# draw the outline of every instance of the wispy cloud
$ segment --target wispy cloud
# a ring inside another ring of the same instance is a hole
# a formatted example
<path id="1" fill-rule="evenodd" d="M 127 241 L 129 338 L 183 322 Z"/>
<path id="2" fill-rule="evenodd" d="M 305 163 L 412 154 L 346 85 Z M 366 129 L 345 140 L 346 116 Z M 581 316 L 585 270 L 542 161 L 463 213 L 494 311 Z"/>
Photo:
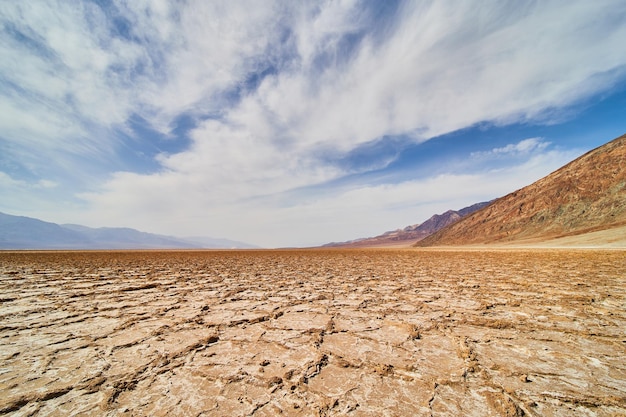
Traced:
<path id="1" fill-rule="evenodd" d="M 27 181 L 28 180 L 16 179 L 4 172 L 0 171 L 0 195 L 2 199 L 2 204 L 0 211 L 6 211 L 13 214 L 38 216 L 46 212 L 59 210 L 59 205 L 65 205 L 67 211 L 72 211 L 76 208 L 76 204 L 72 200 L 68 200 L 67 196 L 59 193 L 58 190 L 59 184 L 53 181 L 44 179 Z"/>
<path id="2" fill-rule="evenodd" d="M 11 176 L 1 171 L 0 172 L 0 187 L 5 188 L 31 188 L 48 189 L 55 188 L 59 185 L 53 181 L 43 179 L 33 182 L 29 182 L 12 178 Z"/>
<path id="3" fill-rule="evenodd" d="M 519 122 L 549 123 L 560 119 L 570 106 L 612 87 L 626 75 L 626 57 L 621 52 L 626 33 L 624 1 L 516 3 L 461 2 L 435 1 L 387 3 L 348 1 L 324 2 L 215 2 L 117 1 L 104 5 L 91 2 L 11 2 L 0 5 L 0 149 L 14 164 L 3 169 L 17 179 L 20 174 L 58 183 L 60 189 L 78 194 L 92 209 L 78 214 L 87 220 L 118 224 L 145 212 L 143 228 L 174 234 L 187 219 L 206 219 L 206 231 L 262 221 L 235 208 L 255 197 L 264 198 L 322 184 L 391 164 L 401 151 L 373 155 L 370 163 L 355 160 L 386 138 L 396 137 L 413 144 L 486 121 L 496 126 Z M 149 174 L 129 164 L 120 169 L 129 140 L 145 143 L 180 139 L 176 123 L 183 116 L 193 121 L 185 132 L 186 148 L 153 153 L 155 168 Z M 533 138 L 472 156 L 482 158 L 518 154 L 520 165 L 548 151 L 548 140 Z M 299 222 L 312 212 L 295 210 L 281 218 Z M 371 203 L 371 216 L 381 215 L 383 196 Z M 142 120 L 149 129 L 138 131 L 132 121 Z M 70 184 L 73 171 L 81 187 Z M 145 134 L 149 131 L 160 133 L 158 138 Z M 332 200 L 324 200 L 325 207 L 333 207 Z M 329 196 L 339 191 L 327 188 Z M 363 188 L 374 195 L 377 189 Z"/>
<path id="4" fill-rule="evenodd" d="M 476 152 L 471 152 L 470 157 L 483 159 L 488 158 L 495 158 L 507 156 L 515 156 L 526 155 L 532 152 L 543 152 L 550 144 L 550 142 L 545 141 L 541 138 L 528 138 L 513 144 L 509 144 L 503 147 L 494 148 L 488 151 Z"/>

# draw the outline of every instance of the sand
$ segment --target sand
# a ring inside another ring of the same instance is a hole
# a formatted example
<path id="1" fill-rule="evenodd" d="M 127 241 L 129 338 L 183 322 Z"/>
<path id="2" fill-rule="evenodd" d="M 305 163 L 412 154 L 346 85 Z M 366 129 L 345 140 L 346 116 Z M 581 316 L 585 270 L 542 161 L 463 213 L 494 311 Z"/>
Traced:
<path id="1" fill-rule="evenodd" d="M 626 252 L 618 250 L 388 250 L 324 250 L 165 252 L 0 252 L 0 414 L 19 416 L 103 415 L 108 416 L 535 416 L 626 416 Z"/>

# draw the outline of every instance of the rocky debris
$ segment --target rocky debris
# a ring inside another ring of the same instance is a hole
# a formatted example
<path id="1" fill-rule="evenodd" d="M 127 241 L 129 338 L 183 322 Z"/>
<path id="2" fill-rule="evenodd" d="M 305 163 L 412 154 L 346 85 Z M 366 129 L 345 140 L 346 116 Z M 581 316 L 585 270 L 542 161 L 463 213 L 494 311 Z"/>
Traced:
<path id="1" fill-rule="evenodd" d="M 587 153 L 547 176 L 532 184 L 498 199 L 488 206 L 467 216 L 458 222 L 444 228 L 416 243 L 417 246 L 484 244 L 520 242 L 538 242 L 626 226 L 626 134 L 606 144 Z"/>
<path id="2" fill-rule="evenodd" d="M 626 416 L 626 284 L 624 251 L 503 250 L 481 251 L 421 250 L 298 250 L 286 251 L 191 252 L 0 252 L 0 415 L 72 415 L 335 416 L 408 415 L 459 416 Z"/>

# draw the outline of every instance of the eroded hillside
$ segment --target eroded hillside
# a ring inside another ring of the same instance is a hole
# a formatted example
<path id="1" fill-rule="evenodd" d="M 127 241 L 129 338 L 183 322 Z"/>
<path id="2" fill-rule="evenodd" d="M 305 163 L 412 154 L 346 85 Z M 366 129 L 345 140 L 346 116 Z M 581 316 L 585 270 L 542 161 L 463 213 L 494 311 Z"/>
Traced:
<path id="1" fill-rule="evenodd" d="M 531 241 L 544 241 L 557 238 L 593 232 L 626 225 L 626 135 L 589 152 L 535 183 L 502 197 L 487 207 L 474 213 L 418 242 L 417 246 L 483 244 Z"/>

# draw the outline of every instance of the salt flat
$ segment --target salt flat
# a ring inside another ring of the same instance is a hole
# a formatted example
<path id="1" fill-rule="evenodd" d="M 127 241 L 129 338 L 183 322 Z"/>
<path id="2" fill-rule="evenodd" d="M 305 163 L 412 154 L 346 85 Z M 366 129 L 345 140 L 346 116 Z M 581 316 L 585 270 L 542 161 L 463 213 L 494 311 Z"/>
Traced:
<path id="1" fill-rule="evenodd" d="M 626 251 L 533 249 L 515 250 L 301 250 L 279 251 L 139 252 L 0 252 L 0 414 L 47 416 L 83 415 L 132 416 L 335 416 L 626 416 Z"/>

